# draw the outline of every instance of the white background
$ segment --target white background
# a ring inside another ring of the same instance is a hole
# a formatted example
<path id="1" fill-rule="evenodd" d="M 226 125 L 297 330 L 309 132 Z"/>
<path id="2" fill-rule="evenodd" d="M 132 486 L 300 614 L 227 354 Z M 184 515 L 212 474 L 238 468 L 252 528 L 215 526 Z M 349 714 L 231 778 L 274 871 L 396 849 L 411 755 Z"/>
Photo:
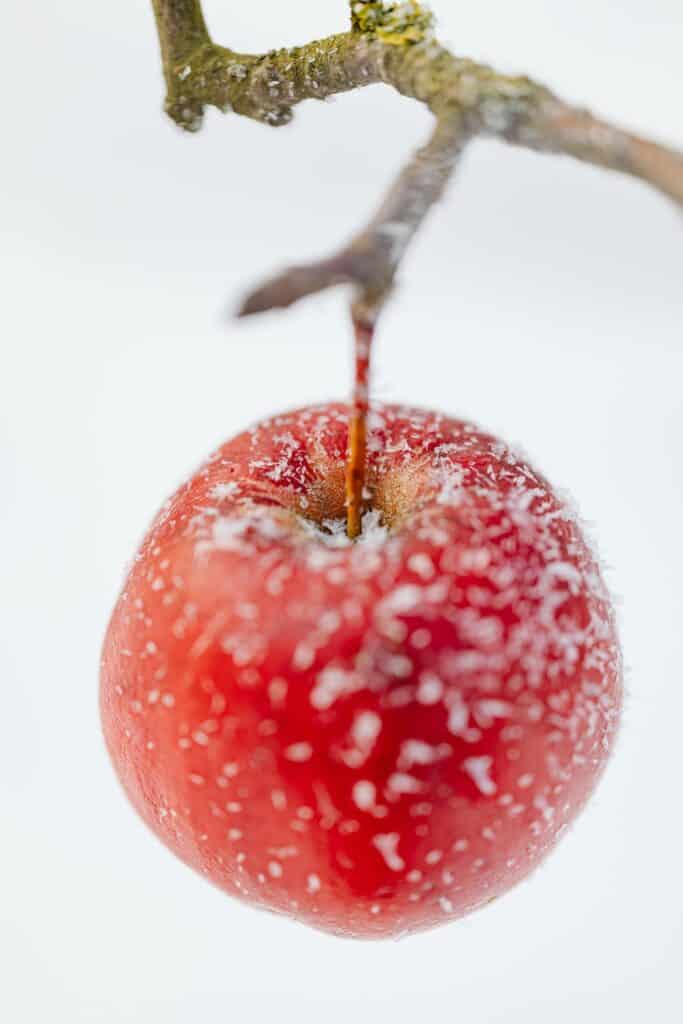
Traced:
<path id="1" fill-rule="evenodd" d="M 469 921 L 398 944 L 352 944 L 232 904 L 173 859 L 139 824 L 118 789 L 100 740 L 96 701 L 99 645 L 125 563 L 160 501 L 214 445 L 265 413 L 348 392 L 350 349 L 343 294 L 324 295 L 291 312 L 239 326 L 224 315 L 246 287 L 284 262 L 328 250 L 362 221 L 405 156 L 428 132 L 428 114 L 381 87 L 299 110 L 293 127 L 278 131 L 212 112 L 200 137 L 185 137 L 162 117 L 159 63 L 149 2 L 34 1 L 3 5 L 0 338 L 1 717 L 0 750 L 0 1015 L 10 1024 L 29 1022 L 304 1022 L 454 1020 L 470 1023 L 679 1021 L 683 1015 L 680 974 L 683 940 L 681 757 L 683 633 L 683 458 L 682 217 L 671 205 L 639 184 L 567 161 L 479 143 L 470 151 L 448 200 L 431 219 L 403 271 L 403 286 L 385 319 L 378 351 L 377 394 L 469 416 L 524 447 L 557 484 L 569 488 L 595 529 L 620 603 L 630 694 L 618 753 L 596 800 L 554 857 L 531 882 Z M 540 77 L 564 95 L 680 147 L 683 25 L 680 0 L 596 0 L 463 3 L 435 0 L 443 37 L 461 52 Z M 216 39 L 237 48 L 261 50 L 345 28 L 344 0 L 209 0 L 205 9 Z"/>

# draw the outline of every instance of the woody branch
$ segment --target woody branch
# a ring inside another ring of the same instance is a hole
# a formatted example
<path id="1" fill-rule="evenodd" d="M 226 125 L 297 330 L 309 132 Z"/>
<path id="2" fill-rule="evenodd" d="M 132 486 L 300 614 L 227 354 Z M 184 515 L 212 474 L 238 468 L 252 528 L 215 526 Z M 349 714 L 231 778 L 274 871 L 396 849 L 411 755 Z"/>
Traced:
<path id="1" fill-rule="evenodd" d="M 166 110 L 176 123 L 190 132 L 199 129 L 207 105 L 276 127 L 289 123 L 295 107 L 305 100 L 318 100 L 381 82 L 426 105 L 436 118 L 432 136 L 399 176 L 370 223 L 333 254 L 307 264 L 290 266 L 251 292 L 240 307 L 241 316 L 289 306 L 304 297 L 341 283 L 353 286 L 357 371 L 347 479 L 350 536 L 360 532 L 369 361 L 365 357 L 378 314 L 392 287 L 404 253 L 433 205 L 442 197 L 465 144 L 477 137 L 492 137 L 541 152 L 562 154 L 639 179 L 683 207 L 683 153 L 625 131 L 561 100 L 547 88 L 525 77 L 512 77 L 451 53 L 437 42 L 431 13 L 417 0 L 350 0 L 352 30 L 298 47 L 257 55 L 240 53 L 213 43 L 205 24 L 200 0 L 153 0 L 167 88 Z"/>
<path id="2" fill-rule="evenodd" d="M 488 67 L 453 55 L 435 40 L 432 18 L 416 0 L 401 3 L 352 1 L 352 31 L 298 47 L 257 55 L 242 54 L 213 43 L 205 26 L 200 0 L 153 0 L 167 85 L 166 111 L 183 129 L 198 130 L 205 107 L 211 105 L 276 127 L 290 122 L 294 107 L 306 99 L 321 100 L 380 81 L 427 105 L 437 118 L 433 137 L 400 176 L 374 219 L 334 255 L 284 271 L 248 296 L 240 312 L 246 315 L 288 305 L 307 295 L 345 282 L 375 292 L 389 288 L 405 251 L 433 204 L 441 197 L 465 142 L 477 136 L 494 137 L 538 151 L 571 155 L 580 160 L 639 178 L 683 206 L 683 154 L 622 130 L 563 102 L 545 87 L 526 78 L 501 75 Z"/>

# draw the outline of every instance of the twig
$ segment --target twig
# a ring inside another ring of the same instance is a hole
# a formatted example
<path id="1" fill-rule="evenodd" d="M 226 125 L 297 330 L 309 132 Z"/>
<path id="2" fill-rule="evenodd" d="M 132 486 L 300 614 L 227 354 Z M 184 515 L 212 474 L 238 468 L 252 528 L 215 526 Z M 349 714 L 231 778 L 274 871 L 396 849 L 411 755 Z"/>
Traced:
<path id="1" fill-rule="evenodd" d="M 415 156 L 399 177 L 370 223 L 344 248 L 337 254 L 307 265 L 292 267 L 279 274 L 250 294 L 239 310 L 239 316 L 248 316 L 271 309 L 288 307 L 301 298 L 337 284 L 354 284 L 373 296 L 391 289 L 396 271 L 406 250 L 430 209 L 441 197 L 453 172 L 457 159 L 468 138 L 460 113 L 456 112 L 438 119 L 431 140 Z"/>

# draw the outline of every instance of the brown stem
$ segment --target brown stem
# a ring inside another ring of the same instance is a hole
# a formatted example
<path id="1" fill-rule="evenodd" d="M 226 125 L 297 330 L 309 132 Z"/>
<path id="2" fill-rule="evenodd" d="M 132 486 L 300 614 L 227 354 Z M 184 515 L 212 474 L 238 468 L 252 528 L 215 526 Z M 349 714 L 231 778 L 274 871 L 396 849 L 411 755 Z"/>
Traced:
<path id="1" fill-rule="evenodd" d="M 352 540 L 356 540 L 362 533 L 363 492 L 365 475 L 366 443 L 367 431 L 366 411 L 354 404 L 353 410 L 349 425 L 349 446 L 346 483 L 347 499 L 347 535 Z"/>
<path id="2" fill-rule="evenodd" d="M 352 319 L 354 334 L 354 382 L 351 413 L 349 423 L 346 482 L 347 534 L 351 540 L 357 539 L 362 533 L 362 519 L 365 501 L 367 434 L 367 418 L 369 406 L 369 390 L 372 347 L 378 314 L 385 300 L 385 295 L 374 297 L 365 295 L 352 304 Z"/>

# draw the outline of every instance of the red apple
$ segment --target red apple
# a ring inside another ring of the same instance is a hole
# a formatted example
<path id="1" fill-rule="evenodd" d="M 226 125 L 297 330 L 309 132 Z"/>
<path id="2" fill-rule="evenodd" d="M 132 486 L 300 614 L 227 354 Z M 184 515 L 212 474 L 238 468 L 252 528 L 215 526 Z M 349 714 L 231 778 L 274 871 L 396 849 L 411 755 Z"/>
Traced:
<path id="1" fill-rule="evenodd" d="M 138 812 L 169 848 L 232 896 L 343 935 L 383 937 L 430 927 L 462 916 L 505 892 L 537 866 L 588 800 L 612 748 L 621 708 L 621 661 L 613 614 L 597 563 L 572 514 L 543 478 L 503 443 L 470 425 L 432 413 L 397 407 L 374 407 L 370 420 L 367 475 L 368 506 L 362 540 L 351 544 L 343 534 L 348 408 L 331 404 L 277 416 L 229 442 L 165 505 L 141 547 L 113 615 L 102 657 L 101 707 L 107 744 L 120 779 Z"/>

